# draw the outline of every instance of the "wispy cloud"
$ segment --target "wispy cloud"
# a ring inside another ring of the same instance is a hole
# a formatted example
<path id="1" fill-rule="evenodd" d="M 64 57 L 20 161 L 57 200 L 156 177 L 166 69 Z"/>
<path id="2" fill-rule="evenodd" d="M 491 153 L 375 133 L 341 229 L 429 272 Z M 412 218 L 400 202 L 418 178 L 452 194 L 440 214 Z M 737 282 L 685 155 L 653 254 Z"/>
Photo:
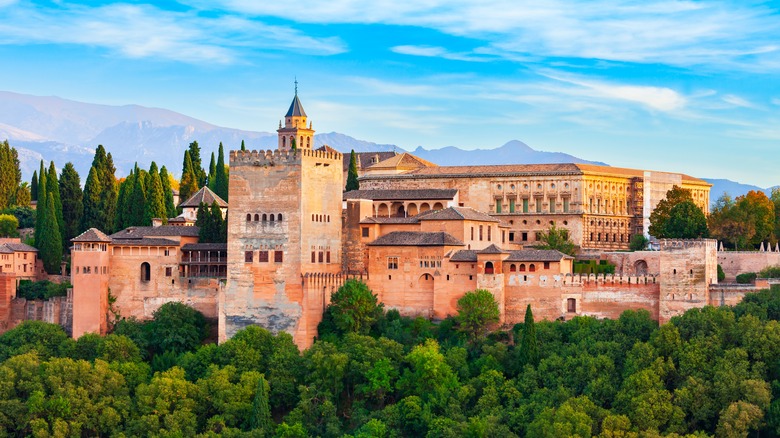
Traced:
<path id="1" fill-rule="evenodd" d="M 780 98 L 773 98 L 770 100 L 772 104 L 780 106 Z"/>
<path id="2" fill-rule="evenodd" d="M 498 57 L 494 56 L 484 56 L 477 51 L 473 52 L 452 52 L 443 47 L 436 46 L 399 45 L 389 49 L 393 52 L 401 54 L 426 57 L 435 57 L 453 60 L 479 62 L 487 62 Z"/>
<path id="3" fill-rule="evenodd" d="M 734 106 L 745 108 L 754 108 L 755 106 L 754 104 L 743 98 L 732 94 L 724 95 L 722 98 L 723 101 Z"/>
<path id="4" fill-rule="evenodd" d="M 253 0 L 189 0 L 189 4 L 205 7 L 220 7 L 226 10 L 261 16 L 273 16 L 295 21 L 315 23 L 349 23 L 366 24 L 377 23 L 416 26 L 434 29 L 451 35 L 464 36 L 485 42 L 483 48 L 505 56 L 526 56 L 591 58 L 627 62 L 656 63 L 680 66 L 709 65 L 729 68 L 751 66 L 760 70 L 780 64 L 780 46 L 775 38 L 780 30 L 780 21 L 770 3 L 713 1 L 667 0 L 640 3 L 630 0 L 561 1 L 519 3 L 513 0 L 490 0 L 477 2 L 466 0 L 422 0 L 417 2 L 344 0 L 329 2 L 314 0 L 299 0 L 294 8 L 279 2 L 260 2 Z M 406 50 L 407 55 L 447 57 L 450 50 Z M 465 55 L 464 60 L 480 60 Z"/>
<path id="5" fill-rule="evenodd" d="M 40 9 L 27 5 L 8 10 L 10 17 L 0 22 L 0 44 L 71 44 L 101 47 L 131 58 L 158 58 L 197 63 L 206 61 L 226 64 L 239 62 L 246 50 L 280 50 L 327 55 L 345 52 L 345 45 L 338 37 L 320 38 L 310 37 L 290 27 L 274 26 L 233 16 L 204 17 L 192 12 L 178 12 L 162 10 L 148 5 L 113 4 L 99 7 L 67 6 L 56 9 Z"/>

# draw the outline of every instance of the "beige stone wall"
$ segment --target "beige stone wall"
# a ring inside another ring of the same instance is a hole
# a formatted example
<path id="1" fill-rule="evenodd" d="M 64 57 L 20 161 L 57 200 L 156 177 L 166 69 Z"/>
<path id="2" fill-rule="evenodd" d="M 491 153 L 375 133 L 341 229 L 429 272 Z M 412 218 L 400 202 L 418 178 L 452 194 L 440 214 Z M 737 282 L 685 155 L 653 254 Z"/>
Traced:
<path id="1" fill-rule="evenodd" d="M 609 252 L 602 255 L 611 264 L 616 266 L 616 272 L 628 275 L 658 275 L 660 272 L 660 251 L 635 251 L 633 252 Z"/>
<path id="2" fill-rule="evenodd" d="M 716 241 L 709 239 L 685 240 L 662 239 L 660 243 L 661 247 L 660 256 L 660 278 L 659 321 L 664 324 L 672 317 L 683 313 L 689 309 L 702 307 L 710 303 L 709 290 L 710 285 L 717 284 L 717 268 Z"/>
<path id="3" fill-rule="evenodd" d="M 71 270 L 71 282 L 73 286 L 73 314 L 72 335 L 75 339 L 86 333 L 92 333 L 105 334 L 107 329 L 107 316 L 110 262 L 107 243 L 101 244 L 84 244 L 82 249 L 72 251 Z M 129 299 L 130 292 L 125 292 L 122 298 Z M 118 284 L 114 288 L 121 289 L 123 285 Z"/>
<path id="4" fill-rule="evenodd" d="M 744 273 L 754 272 L 758 272 L 767 267 L 780 265 L 780 253 L 772 252 L 764 252 L 756 251 L 752 252 L 742 251 L 717 251 L 717 258 L 726 276 L 725 282 L 732 282 L 736 281 L 736 275 Z"/>

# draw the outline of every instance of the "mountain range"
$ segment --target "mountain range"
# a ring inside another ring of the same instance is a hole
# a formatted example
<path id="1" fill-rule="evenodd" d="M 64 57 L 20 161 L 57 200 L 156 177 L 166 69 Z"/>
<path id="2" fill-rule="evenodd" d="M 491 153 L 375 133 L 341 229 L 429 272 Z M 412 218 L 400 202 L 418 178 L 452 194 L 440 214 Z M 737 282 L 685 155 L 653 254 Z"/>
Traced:
<path id="1" fill-rule="evenodd" d="M 277 143 L 276 132 L 248 131 L 217 126 L 170 110 L 132 105 L 115 106 L 80 102 L 52 96 L 34 96 L 0 90 L 0 139 L 7 139 L 19 152 L 20 164 L 26 181 L 38 167 L 41 159 L 54 161 L 57 167 L 72 161 L 84 183 L 97 145 L 102 144 L 112 155 L 119 176 L 127 175 L 136 161 L 142 167 L 148 167 L 152 160 L 160 166 L 165 165 L 175 175 L 180 174 L 182 155 L 192 141 L 198 141 L 205 166 L 211 154 L 221 141 L 227 149 L 237 149 L 243 139 L 249 149 L 274 149 Z M 512 140 L 497 148 L 466 150 L 453 146 L 429 150 L 419 145 L 412 153 L 422 158 L 440 165 L 461 165 L 518 163 L 527 164 L 572 162 L 606 165 L 601 162 L 590 161 L 560 152 L 539 151 L 518 140 Z M 375 143 L 357 139 L 341 133 L 331 132 L 315 135 L 315 147 L 326 144 L 342 152 L 405 151 L 396 145 Z M 712 194 L 713 200 L 725 191 L 734 197 L 751 190 L 771 190 L 720 179 L 708 179 L 713 185 Z"/>

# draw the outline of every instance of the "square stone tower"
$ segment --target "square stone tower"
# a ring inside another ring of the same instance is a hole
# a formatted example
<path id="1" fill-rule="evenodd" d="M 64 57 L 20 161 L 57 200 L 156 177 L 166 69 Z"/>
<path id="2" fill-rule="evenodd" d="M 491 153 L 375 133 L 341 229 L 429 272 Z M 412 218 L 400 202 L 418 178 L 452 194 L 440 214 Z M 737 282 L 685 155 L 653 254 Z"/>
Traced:
<path id="1" fill-rule="evenodd" d="M 660 285 L 659 308 L 659 322 L 666 323 L 673 317 L 679 315 L 692 308 L 701 308 L 709 303 L 709 286 L 717 283 L 717 266 L 716 239 L 660 239 Z"/>
<path id="2" fill-rule="evenodd" d="M 227 282 L 219 304 L 219 339 L 225 341 L 247 325 L 258 324 L 274 332 L 286 331 L 292 334 L 298 346 L 305 347 L 311 344 L 329 297 L 326 290 L 310 290 L 303 286 L 303 274 L 335 275 L 341 271 L 341 221 L 343 180 L 342 153 L 301 148 L 292 151 L 281 144 L 281 137 L 288 132 L 280 132 L 280 148 L 275 151 L 231 151 L 229 193 Z M 301 106 L 296 94 L 293 105 Z"/>

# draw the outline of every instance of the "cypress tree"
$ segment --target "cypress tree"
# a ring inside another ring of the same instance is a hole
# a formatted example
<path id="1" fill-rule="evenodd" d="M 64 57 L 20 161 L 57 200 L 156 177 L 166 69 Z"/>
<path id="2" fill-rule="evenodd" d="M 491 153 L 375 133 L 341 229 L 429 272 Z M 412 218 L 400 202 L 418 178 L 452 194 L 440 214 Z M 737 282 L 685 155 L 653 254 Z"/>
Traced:
<path id="1" fill-rule="evenodd" d="M 252 414 L 250 418 L 250 427 L 252 430 L 259 429 L 266 433 L 270 434 L 273 430 L 273 421 L 272 423 L 269 401 L 269 386 L 263 374 L 259 379 L 252 406 Z"/>
<path id="2" fill-rule="evenodd" d="M 38 196 L 38 174 L 36 169 L 33 174 L 30 186 L 31 190 L 31 200 L 37 202 Z"/>
<path id="3" fill-rule="evenodd" d="M 61 239 L 65 234 L 65 224 L 64 220 L 60 189 L 56 171 L 53 160 L 51 162 L 48 170 L 47 179 L 47 196 L 53 200 L 54 207 L 54 211 Z M 65 249 L 63 248 L 63 253 Z"/>
<path id="4" fill-rule="evenodd" d="M 135 175 L 134 182 L 131 193 L 128 199 L 127 212 L 127 222 L 126 226 L 139 226 L 144 225 L 144 217 L 146 200 L 145 177 L 144 173 L 139 169 L 136 162 L 135 169 Z"/>
<path id="5" fill-rule="evenodd" d="M 242 140 L 240 150 L 242 151 L 246 151 L 245 143 L 244 140 Z"/>
<path id="6" fill-rule="evenodd" d="M 228 197 L 229 183 L 227 169 L 225 165 L 224 154 L 224 149 L 222 143 L 219 143 L 218 156 L 216 167 L 216 182 L 214 192 L 224 200 L 228 202 Z"/>
<path id="7" fill-rule="evenodd" d="M 93 227 L 107 232 L 109 229 L 105 228 L 105 216 L 100 207 L 100 195 L 101 189 L 97 168 L 93 165 L 90 169 L 85 185 L 83 195 L 83 210 L 82 223 L 80 231 L 84 231 Z M 39 198 L 41 194 L 39 189 Z"/>
<path id="8" fill-rule="evenodd" d="M 13 199 L 21 182 L 21 172 L 18 157 L 18 153 L 15 148 L 11 147 L 6 139 L 4 142 L 0 142 L 0 209 L 4 209 L 10 207 Z"/>
<path id="9" fill-rule="evenodd" d="M 38 203 L 36 207 L 36 217 L 34 233 L 34 239 L 36 247 L 41 243 L 44 237 L 43 235 L 44 227 L 44 222 L 46 211 L 46 174 L 43 170 L 39 175 L 39 192 Z M 43 167 L 43 163 L 41 160 L 41 168 Z"/>
<path id="10" fill-rule="evenodd" d="M 291 149 L 292 151 L 296 151 L 297 149 L 297 145 L 295 137 L 294 136 L 291 140 Z"/>
<path id="11" fill-rule="evenodd" d="M 166 167 L 162 166 L 160 170 L 160 178 L 163 189 L 164 199 L 164 204 L 166 211 L 166 217 L 171 218 L 176 216 L 176 206 L 174 205 L 174 201 L 170 178 L 169 174 Z"/>
<path id="12" fill-rule="evenodd" d="M 354 150 L 352 150 L 350 156 L 350 161 L 347 179 L 346 186 L 346 191 L 359 190 L 358 172 L 356 160 L 356 155 Z"/>
<path id="13" fill-rule="evenodd" d="M 210 224 L 211 228 L 211 237 L 213 243 L 226 243 L 226 234 L 223 239 L 222 233 L 224 220 L 222 216 L 222 212 L 219 204 L 215 201 L 212 202 L 210 214 L 211 218 Z"/>
<path id="14" fill-rule="evenodd" d="M 520 361 L 523 366 L 527 364 L 535 366 L 538 364 L 539 358 L 539 349 L 536 334 L 535 323 L 530 304 L 529 304 L 526 311 L 520 348 Z"/>
<path id="15" fill-rule="evenodd" d="M 39 255 L 43 262 L 45 270 L 50 274 L 55 274 L 60 272 L 60 263 L 62 259 L 62 240 L 57 222 L 53 196 L 51 196 L 47 193 L 44 200 L 45 204 L 42 208 L 45 212 L 43 219 L 41 235 L 41 241 L 38 245 Z"/>
<path id="16" fill-rule="evenodd" d="M 16 193 L 14 197 L 13 204 L 20 207 L 30 207 L 31 198 L 29 185 L 27 182 L 23 182 L 18 188 Z"/>
<path id="17" fill-rule="evenodd" d="M 167 223 L 167 212 L 165 208 L 163 189 L 156 163 L 152 162 L 149 173 L 149 183 L 146 189 L 146 198 L 144 222 L 148 225 L 152 224 L 152 219 L 159 218 L 163 219 L 163 223 Z"/>
<path id="18" fill-rule="evenodd" d="M 65 232 L 62 237 L 63 241 L 66 245 L 75 237 L 79 234 L 83 212 L 83 194 L 81 190 L 80 178 L 72 163 L 68 162 L 63 168 L 60 178 L 60 190 L 62 205 L 62 212 Z"/>
<path id="19" fill-rule="evenodd" d="M 135 176 L 132 168 L 130 173 L 124 180 L 119 183 L 119 189 L 117 201 L 117 211 L 114 220 L 114 230 L 121 230 L 127 228 L 127 208 L 129 200 L 128 198 L 132 191 Z"/>
<path id="20" fill-rule="evenodd" d="M 180 203 L 187 200 L 198 191 L 197 178 L 193 170 L 192 163 L 190 156 L 189 151 L 185 151 L 185 164 L 180 184 Z"/>
<path id="21" fill-rule="evenodd" d="M 116 171 L 111 153 L 107 153 L 105 163 L 101 177 L 101 183 L 103 190 L 101 193 L 101 204 L 105 213 L 106 229 L 109 229 L 114 224 L 117 206 L 118 198 L 117 182 L 115 173 Z"/>
<path id="22" fill-rule="evenodd" d="M 198 188 L 205 186 L 207 177 L 207 175 L 203 168 L 202 161 L 200 153 L 201 149 L 197 141 L 193 141 L 195 142 L 190 143 L 188 151 L 190 155 L 192 169 L 196 178 L 196 184 Z M 186 167 L 186 157 L 185 162 L 183 167 Z"/>
<path id="23" fill-rule="evenodd" d="M 210 189 L 214 192 L 216 185 L 216 169 L 215 156 L 212 151 L 211 155 L 209 167 L 209 171 L 207 184 Z"/>
<path id="24" fill-rule="evenodd" d="M 211 228 L 211 219 L 209 210 L 205 203 L 201 202 L 198 207 L 195 226 L 199 227 L 199 243 L 208 243 L 212 242 Z"/>

